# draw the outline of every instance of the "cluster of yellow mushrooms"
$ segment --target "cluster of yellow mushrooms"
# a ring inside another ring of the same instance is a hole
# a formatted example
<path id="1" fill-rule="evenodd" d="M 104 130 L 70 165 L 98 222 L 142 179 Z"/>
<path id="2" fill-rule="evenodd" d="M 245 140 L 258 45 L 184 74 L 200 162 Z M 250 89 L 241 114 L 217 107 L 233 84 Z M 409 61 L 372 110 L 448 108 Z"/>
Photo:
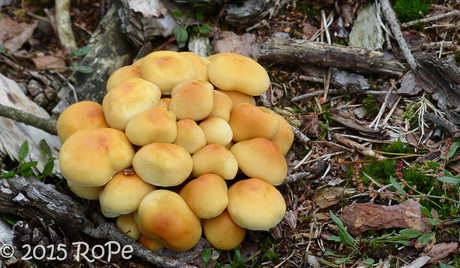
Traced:
<path id="1" fill-rule="evenodd" d="M 205 236 L 214 247 L 224 250 L 233 249 L 243 241 L 246 230 L 267 230 L 280 222 L 286 211 L 285 199 L 274 186 L 282 184 L 287 174 L 287 164 L 284 156 L 291 147 L 294 135 L 288 122 L 281 116 L 269 109 L 255 105 L 254 96 L 258 96 L 268 91 L 270 80 L 264 68 L 252 59 L 234 53 L 221 53 L 205 58 L 189 52 L 158 51 L 150 54 L 129 66 L 122 67 L 112 74 L 107 83 L 107 93 L 101 104 L 89 101 L 82 101 L 68 107 L 60 116 L 57 124 L 58 134 L 62 142 L 59 158 L 60 168 L 71 190 L 80 197 L 91 200 L 99 200 L 102 213 L 107 217 L 117 217 L 117 226 L 129 236 L 153 251 L 157 251 L 164 247 L 177 251 L 186 251 L 195 246 L 204 232 Z"/>

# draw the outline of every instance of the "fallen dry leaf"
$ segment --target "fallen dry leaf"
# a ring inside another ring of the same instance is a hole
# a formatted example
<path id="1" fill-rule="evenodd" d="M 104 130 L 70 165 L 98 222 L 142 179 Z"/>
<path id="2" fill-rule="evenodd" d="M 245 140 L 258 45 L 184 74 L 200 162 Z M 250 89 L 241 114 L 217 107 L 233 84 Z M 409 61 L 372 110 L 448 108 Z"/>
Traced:
<path id="1" fill-rule="evenodd" d="M 4 41 L 3 45 L 12 53 L 19 51 L 24 44 L 29 39 L 33 36 L 33 33 L 38 24 L 38 22 L 34 22 L 33 24 L 30 24 L 26 27 L 20 33 L 9 39 Z"/>
<path id="2" fill-rule="evenodd" d="M 346 194 L 347 190 L 354 190 L 349 188 L 349 189 L 342 187 L 325 187 L 327 188 L 322 188 L 315 190 L 312 200 L 313 201 L 321 208 L 323 209 L 334 205 L 338 203 L 342 196 Z"/>
<path id="3" fill-rule="evenodd" d="M 377 230 L 395 227 L 411 229 L 415 230 L 421 233 L 427 233 L 431 231 L 433 226 L 429 222 L 426 216 L 422 214 L 419 203 L 410 199 L 401 204 L 390 206 L 386 206 L 369 203 L 361 204 L 355 203 L 344 208 L 341 217 L 341 219 L 346 227 L 347 225 L 350 234 L 355 235 L 370 230 Z"/>
<path id="4" fill-rule="evenodd" d="M 60 68 L 65 68 L 66 64 L 62 57 L 65 55 L 40 55 L 38 56 L 32 59 L 32 60 L 37 68 L 38 69 L 42 69 L 49 68 L 47 69 Z"/>
<path id="5" fill-rule="evenodd" d="M 428 262 L 428 263 L 435 264 L 439 262 L 437 261 L 440 261 L 451 253 L 457 250 L 459 245 L 455 242 L 451 242 L 453 243 L 443 243 L 437 244 L 432 247 L 424 252 L 427 256 L 431 257 Z"/>
<path id="6" fill-rule="evenodd" d="M 408 265 L 403 266 L 400 268 L 419 268 L 424 266 L 431 258 L 428 256 L 424 256 L 417 258 L 417 259 Z"/>

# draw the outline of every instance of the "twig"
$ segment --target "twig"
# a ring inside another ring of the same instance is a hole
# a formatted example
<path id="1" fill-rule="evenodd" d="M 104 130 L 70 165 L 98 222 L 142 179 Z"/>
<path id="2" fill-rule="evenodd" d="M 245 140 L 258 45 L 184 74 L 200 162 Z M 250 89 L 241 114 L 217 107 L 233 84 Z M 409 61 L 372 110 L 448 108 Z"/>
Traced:
<path id="1" fill-rule="evenodd" d="M 310 150 L 304 158 L 293 168 L 294 170 L 300 167 L 304 162 L 308 160 L 308 159 L 311 155 L 313 152 L 313 150 Z"/>
<path id="2" fill-rule="evenodd" d="M 411 68 L 411 69 L 416 70 L 417 66 L 417 65 L 414 58 L 409 49 L 404 39 L 401 31 L 400 26 L 396 18 L 395 12 L 392 9 L 388 0 L 380 0 L 382 10 L 388 22 L 393 33 L 394 37 L 398 43 L 404 55 L 406 60 Z"/>
<path id="3" fill-rule="evenodd" d="M 77 47 L 74 35 L 72 29 L 72 25 L 70 15 L 70 0 L 55 0 L 56 12 L 56 16 L 57 28 L 60 44 L 67 49 L 75 48 Z"/>
<path id="4" fill-rule="evenodd" d="M 311 172 L 300 172 L 298 173 L 292 174 L 286 177 L 285 181 L 281 184 L 286 184 L 290 183 L 295 182 L 301 178 L 311 179 L 311 178 L 315 177 L 315 175 L 310 173 Z"/>
<path id="5" fill-rule="evenodd" d="M 23 111 L 21 110 L 0 104 L 0 116 L 6 117 L 14 120 L 43 130 L 51 134 L 57 135 L 56 120 L 52 119 L 45 119 Z"/>
<path id="6" fill-rule="evenodd" d="M 376 124 L 375 125 L 374 129 L 376 130 L 378 128 L 379 122 L 382 116 L 385 111 L 386 107 L 388 104 L 389 98 L 393 89 L 393 85 L 394 87 L 393 83 L 389 90 L 387 94 L 386 95 L 384 102 L 381 107 L 378 114 L 374 120 L 369 126 L 371 129 L 374 124 Z"/>
<path id="7" fill-rule="evenodd" d="M 395 142 L 390 140 L 385 140 L 371 139 L 359 136 L 357 136 L 346 134 L 341 134 L 343 137 L 355 139 L 360 140 L 371 142 L 377 143 L 392 144 Z"/>
<path id="8" fill-rule="evenodd" d="M 453 139 L 457 139 L 460 138 L 460 131 L 458 127 L 446 119 L 439 116 L 435 114 L 429 113 L 425 113 L 423 117 L 426 119 L 430 120 L 430 121 L 439 125 L 446 129 L 451 135 Z"/>
<path id="9" fill-rule="evenodd" d="M 455 10 L 453 11 L 435 16 L 422 19 L 414 21 L 407 22 L 402 24 L 401 27 L 403 28 L 410 27 L 419 23 L 421 24 L 424 23 L 435 21 L 447 18 L 458 16 L 460 16 L 460 12 L 459 10 Z"/>
<path id="10" fill-rule="evenodd" d="M 394 104 L 392 108 L 385 118 L 382 123 L 383 126 L 387 123 L 391 116 L 394 112 L 398 104 L 402 97 L 401 95 L 396 102 Z"/>
<path id="11" fill-rule="evenodd" d="M 369 90 L 358 93 L 352 92 L 354 93 L 347 93 L 342 91 L 344 90 L 336 89 L 330 89 L 328 93 L 336 95 L 338 94 L 342 94 L 344 96 L 349 95 L 353 95 L 357 94 L 359 95 L 363 94 L 374 95 L 379 95 L 388 94 L 389 91 L 381 91 Z M 291 99 L 291 101 L 298 101 L 309 98 L 318 96 L 325 93 L 325 91 L 323 90 L 318 90 L 316 91 L 297 96 Z M 392 92 L 389 94 L 397 94 L 397 92 Z M 321 79 L 321 84 L 323 81 L 323 79 Z"/>
<path id="12" fill-rule="evenodd" d="M 376 153 L 372 150 L 364 146 L 349 139 L 344 137 L 341 135 L 336 133 L 334 136 L 339 142 L 344 144 L 347 146 L 357 150 L 358 152 L 362 154 L 370 157 L 374 157 L 378 160 L 382 160 L 386 159 L 385 157 L 381 155 Z"/>
<path id="13" fill-rule="evenodd" d="M 309 149 L 308 144 L 310 140 L 308 137 L 295 127 L 291 125 L 291 129 L 292 128 L 295 135 L 303 144 L 308 150 L 308 147 Z"/>

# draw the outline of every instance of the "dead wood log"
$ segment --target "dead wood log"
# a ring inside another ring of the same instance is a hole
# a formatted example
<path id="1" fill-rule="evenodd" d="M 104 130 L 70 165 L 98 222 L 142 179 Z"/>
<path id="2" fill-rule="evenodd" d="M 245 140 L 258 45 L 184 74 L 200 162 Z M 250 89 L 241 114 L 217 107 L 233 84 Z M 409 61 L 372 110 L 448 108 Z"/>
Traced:
<path id="1" fill-rule="evenodd" d="M 29 220 L 39 217 L 43 218 L 46 222 L 51 222 L 62 229 L 67 236 L 76 238 L 78 234 L 83 233 L 97 239 L 104 239 L 108 241 L 118 241 L 122 246 L 131 245 L 134 250 L 133 255 L 152 264 L 162 267 L 185 267 L 192 268 L 196 266 L 186 264 L 182 261 L 183 257 L 181 255 L 176 259 L 174 254 L 168 253 L 170 255 L 161 255 L 146 249 L 135 241 L 128 237 L 116 227 L 113 223 L 101 222 L 96 227 L 92 226 L 85 214 L 86 207 L 76 202 L 69 196 L 58 192 L 53 184 L 46 184 L 33 177 L 22 177 L 17 176 L 0 180 L 0 213 L 9 214 L 13 214 L 23 218 Z M 195 256 L 201 255 L 202 248 L 209 245 L 202 241 L 198 246 L 182 254 L 186 254 Z"/>
<path id="2" fill-rule="evenodd" d="M 58 106 L 62 110 L 69 104 L 82 100 L 90 100 L 100 103 L 105 95 L 106 91 L 106 82 L 109 77 L 114 71 L 123 66 L 132 62 L 136 52 L 135 48 L 126 40 L 120 32 L 121 22 L 117 14 L 117 6 L 113 5 L 106 14 L 91 38 L 88 45 L 93 48 L 83 59 L 79 64 L 93 68 L 93 72 L 89 73 L 76 73 L 74 76 L 74 89 L 67 87 L 62 88 L 59 94 L 61 101 Z M 75 99 L 75 93 L 78 100 Z"/>
<path id="3" fill-rule="evenodd" d="M 292 39 L 286 40 L 272 39 L 263 44 L 262 49 L 257 59 L 261 62 L 281 64 L 311 64 L 323 67 L 334 67 L 344 69 L 352 70 L 359 73 L 364 73 L 368 74 L 373 73 L 391 76 L 402 76 L 404 71 L 403 65 L 395 61 L 385 61 L 383 53 L 355 47 L 347 47 L 334 44 L 330 45 L 323 43 Z"/>

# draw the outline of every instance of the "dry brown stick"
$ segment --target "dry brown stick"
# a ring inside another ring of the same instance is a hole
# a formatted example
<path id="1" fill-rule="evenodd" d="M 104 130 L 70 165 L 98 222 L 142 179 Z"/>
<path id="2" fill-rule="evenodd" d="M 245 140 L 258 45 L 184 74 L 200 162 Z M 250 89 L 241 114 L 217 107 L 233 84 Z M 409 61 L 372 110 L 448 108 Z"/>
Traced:
<path id="1" fill-rule="evenodd" d="M 452 17 L 460 16 L 460 10 L 455 10 L 453 11 L 435 16 L 422 19 L 414 21 L 407 22 L 402 24 L 401 27 L 404 28 L 413 26 L 419 23 L 425 23 L 439 20 Z"/>
<path id="2" fill-rule="evenodd" d="M 382 10 L 385 16 L 387 21 L 389 24 L 395 39 L 398 43 L 400 48 L 402 51 L 407 62 L 411 68 L 412 70 L 416 70 L 417 66 L 417 65 L 414 58 L 409 49 L 404 39 L 401 31 L 400 26 L 396 17 L 394 10 L 392 9 L 388 0 L 380 0 Z"/>
<path id="3" fill-rule="evenodd" d="M 435 114 L 428 113 L 424 113 L 424 118 L 430 120 L 430 121 L 439 125 L 446 129 L 451 135 L 453 139 L 459 139 L 460 137 L 460 129 L 455 125 L 446 119 L 443 118 Z"/>
<path id="4" fill-rule="evenodd" d="M 341 135 L 336 133 L 337 134 L 334 134 L 335 139 L 346 146 L 356 150 L 360 153 L 366 156 L 373 157 L 374 157 L 378 160 L 382 160 L 386 159 L 385 157 L 362 145 L 342 136 Z"/>
<path id="5" fill-rule="evenodd" d="M 55 0 L 56 9 L 56 13 L 57 29 L 59 37 L 60 44 L 66 48 L 69 52 L 69 49 L 77 47 L 75 39 L 72 28 L 70 13 L 70 0 Z"/>
<path id="6" fill-rule="evenodd" d="M 57 135 L 56 120 L 52 119 L 45 119 L 23 111 L 7 106 L 0 104 L 0 116 L 3 117 L 15 120 L 15 121 L 23 123 L 43 130 L 51 134 Z"/>

